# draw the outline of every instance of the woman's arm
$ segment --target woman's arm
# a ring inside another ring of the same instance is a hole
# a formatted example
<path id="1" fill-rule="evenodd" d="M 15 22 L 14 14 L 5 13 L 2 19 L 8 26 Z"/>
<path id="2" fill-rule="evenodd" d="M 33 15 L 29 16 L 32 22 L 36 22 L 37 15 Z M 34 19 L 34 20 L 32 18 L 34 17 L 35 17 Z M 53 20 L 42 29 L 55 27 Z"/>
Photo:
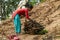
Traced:
<path id="1" fill-rule="evenodd" d="M 28 10 L 25 10 L 26 19 L 29 19 Z"/>

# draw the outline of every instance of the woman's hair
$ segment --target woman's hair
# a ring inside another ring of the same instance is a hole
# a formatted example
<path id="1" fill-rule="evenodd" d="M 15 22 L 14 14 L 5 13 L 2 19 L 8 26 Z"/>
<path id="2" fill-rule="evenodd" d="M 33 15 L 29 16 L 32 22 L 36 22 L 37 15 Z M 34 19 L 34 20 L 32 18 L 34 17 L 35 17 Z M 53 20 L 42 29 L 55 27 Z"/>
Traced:
<path id="1" fill-rule="evenodd" d="M 26 7 L 32 9 L 33 8 L 32 3 L 31 5 L 28 1 L 25 6 Z"/>

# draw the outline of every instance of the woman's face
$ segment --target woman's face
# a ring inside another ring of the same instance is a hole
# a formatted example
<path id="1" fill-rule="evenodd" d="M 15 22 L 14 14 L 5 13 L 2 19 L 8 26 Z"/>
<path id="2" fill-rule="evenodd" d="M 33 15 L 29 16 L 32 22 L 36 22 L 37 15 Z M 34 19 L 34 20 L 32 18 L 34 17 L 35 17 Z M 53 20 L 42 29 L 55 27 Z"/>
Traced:
<path id="1" fill-rule="evenodd" d="M 30 10 L 32 9 L 28 8 L 29 11 L 32 11 Z"/>

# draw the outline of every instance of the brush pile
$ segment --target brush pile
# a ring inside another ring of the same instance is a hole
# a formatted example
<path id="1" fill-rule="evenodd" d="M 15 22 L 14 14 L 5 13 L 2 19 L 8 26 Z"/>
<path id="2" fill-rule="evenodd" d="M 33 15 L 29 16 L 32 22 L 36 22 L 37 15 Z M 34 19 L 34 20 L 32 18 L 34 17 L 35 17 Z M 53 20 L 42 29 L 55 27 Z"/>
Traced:
<path id="1" fill-rule="evenodd" d="M 30 21 L 26 21 L 24 27 L 25 25 L 24 29 L 25 33 L 32 34 L 40 34 L 38 33 L 44 29 L 44 27 L 35 21 L 31 20 Z"/>

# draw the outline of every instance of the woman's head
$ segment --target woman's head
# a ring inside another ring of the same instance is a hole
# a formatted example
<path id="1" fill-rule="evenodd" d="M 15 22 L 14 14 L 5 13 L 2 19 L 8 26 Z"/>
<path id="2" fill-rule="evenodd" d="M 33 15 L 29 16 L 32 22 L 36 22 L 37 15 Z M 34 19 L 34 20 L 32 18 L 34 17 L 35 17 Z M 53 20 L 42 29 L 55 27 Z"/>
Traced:
<path id="1" fill-rule="evenodd" d="M 30 3 L 27 2 L 25 6 L 27 9 L 28 7 L 29 12 L 33 7 Z"/>

